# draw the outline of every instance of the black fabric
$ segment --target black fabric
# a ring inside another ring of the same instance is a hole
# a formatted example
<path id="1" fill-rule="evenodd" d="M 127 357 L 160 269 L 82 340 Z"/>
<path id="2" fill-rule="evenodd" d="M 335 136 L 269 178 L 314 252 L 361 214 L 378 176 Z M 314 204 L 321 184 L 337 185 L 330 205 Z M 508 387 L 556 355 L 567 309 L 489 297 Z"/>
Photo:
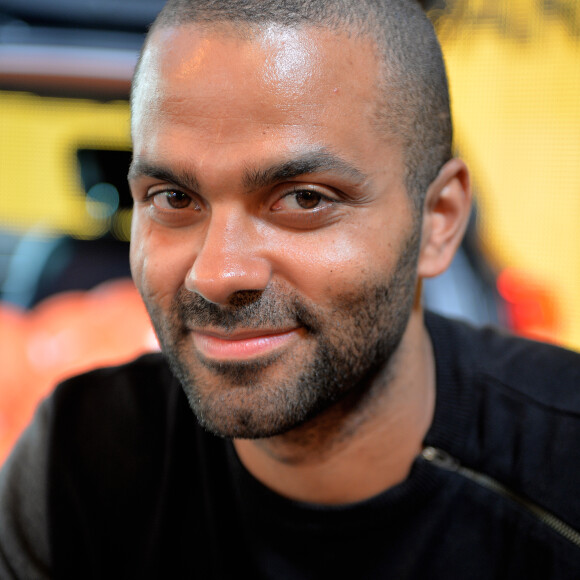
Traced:
<path id="1" fill-rule="evenodd" d="M 202 578 L 272 578 L 279 579 L 364 578 L 422 579 L 580 578 L 580 549 L 520 506 L 456 473 L 446 471 L 418 458 L 407 481 L 367 501 L 348 506 L 324 507 L 288 501 L 262 486 L 241 466 L 231 443 L 208 434 L 198 426 L 181 389 L 158 354 L 117 369 L 100 370 L 62 384 L 50 400 L 51 422 L 49 452 L 49 516 L 54 578 Z M 437 374 L 436 416 L 424 444 L 444 449 L 467 466 L 491 476 L 545 508 L 576 529 L 580 529 L 580 501 L 578 491 L 580 424 L 580 356 L 563 350 L 502 336 L 489 330 L 480 331 L 427 314 L 427 323 L 435 350 Z"/>

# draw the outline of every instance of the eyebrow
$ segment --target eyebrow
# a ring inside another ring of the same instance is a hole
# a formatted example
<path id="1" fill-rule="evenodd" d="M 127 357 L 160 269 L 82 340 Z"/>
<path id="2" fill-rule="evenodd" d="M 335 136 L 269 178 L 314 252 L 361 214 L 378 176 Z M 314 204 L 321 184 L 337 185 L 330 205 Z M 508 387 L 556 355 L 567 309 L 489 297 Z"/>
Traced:
<path id="1" fill-rule="evenodd" d="M 357 184 L 366 181 L 366 175 L 353 165 L 338 156 L 331 153 L 324 148 L 304 153 L 292 159 L 282 161 L 264 169 L 246 170 L 244 178 L 244 186 L 249 190 L 267 186 L 282 181 L 319 172 L 330 171 L 338 172 L 349 178 Z"/>
<path id="2" fill-rule="evenodd" d="M 199 191 L 199 183 L 195 175 L 190 171 L 181 171 L 175 172 L 164 166 L 137 159 L 132 160 L 127 177 L 130 182 L 140 177 L 149 177 L 163 181 L 173 183 L 177 186 L 192 191 Z"/>
<path id="3" fill-rule="evenodd" d="M 334 171 L 347 177 L 357 185 L 366 181 L 367 177 L 362 171 L 340 157 L 331 153 L 325 147 L 301 154 L 291 159 L 281 161 L 263 169 L 254 169 L 248 168 L 244 171 L 243 182 L 244 188 L 250 191 L 286 180 L 323 171 Z M 174 171 L 164 166 L 148 162 L 144 160 L 134 159 L 129 170 L 128 179 L 133 180 L 139 177 L 145 176 L 173 183 L 177 186 L 191 191 L 200 192 L 200 185 L 198 179 L 192 171 L 186 170 Z"/>

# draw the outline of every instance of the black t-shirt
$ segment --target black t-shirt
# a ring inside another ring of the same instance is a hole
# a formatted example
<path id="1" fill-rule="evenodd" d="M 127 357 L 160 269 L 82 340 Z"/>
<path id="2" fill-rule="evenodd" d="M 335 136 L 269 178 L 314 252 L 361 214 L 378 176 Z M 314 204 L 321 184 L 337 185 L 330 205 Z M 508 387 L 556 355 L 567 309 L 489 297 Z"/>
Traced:
<path id="1" fill-rule="evenodd" d="M 434 420 L 425 440 L 426 452 L 417 458 L 406 481 L 366 501 L 346 506 L 317 506 L 283 499 L 254 479 L 239 462 L 231 442 L 210 435 L 199 427 L 182 391 L 160 355 L 150 355 L 124 367 L 96 371 L 63 384 L 45 404 L 46 457 L 38 459 L 47 476 L 47 534 L 50 539 L 50 578 L 264 578 L 287 579 L 332 578 L 461 579 L 536 578 L 580 579 L 580 500 L 578 492 L 580 457 L 580 356 L 554 347 L 528 342 L 427 315 L 426 320 L 434 347 L 437 377 L 437 396 Z M 0 528 L 0 571 L 3 538 Z"/>

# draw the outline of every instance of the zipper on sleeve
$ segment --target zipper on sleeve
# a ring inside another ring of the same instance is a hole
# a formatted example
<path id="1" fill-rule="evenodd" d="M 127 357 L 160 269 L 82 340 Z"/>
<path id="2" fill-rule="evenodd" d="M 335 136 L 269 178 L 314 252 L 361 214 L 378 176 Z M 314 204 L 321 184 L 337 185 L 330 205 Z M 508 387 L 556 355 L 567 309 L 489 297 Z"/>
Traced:
<path id="1" fill-rule="evenodd" d="M 443 450 L 433 447 L 425 447 L 420 455 L 423 459 L 444 470 L 455 472 L 500 496 L 505 498 L 518 505 L 560 535 L 575 545 L 580 548 L 580 533 L 551 513 L 533 502 L 517 494 L 498 481 L 486 475 L 463 466 L 458 460 Z"/>

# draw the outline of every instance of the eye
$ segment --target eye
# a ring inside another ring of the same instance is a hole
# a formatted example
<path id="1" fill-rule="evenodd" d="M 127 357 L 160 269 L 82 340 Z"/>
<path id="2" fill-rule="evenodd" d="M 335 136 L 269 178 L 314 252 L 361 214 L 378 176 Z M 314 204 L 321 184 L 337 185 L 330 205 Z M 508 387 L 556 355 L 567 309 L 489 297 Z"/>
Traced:
<path id="1" fill-rule="evenodd" d="M 166 190 L 151 194 L 153 204 L 156 208 L 164 210 L 175 210 L 192 209 L 197 210 L 201 209 L 198 203 L 190 196 L 178 190 Z"/>
<path id="2" fill-rule="evenodd" d="M 289 197 L 295 201 L 296 205 L 303 209 L 314 209 L 320 204 L 322 200 L 322 196 L 318 193 L 314 191 L 307 191 L 299 191 L 294 193 L 286 197 Z"/>
<path id="3" fill-rule="evenodd" d="M 312 184 L 295 184 L 290 190 L 285 187 L 277 193 L 277 199 L 270 208 L 270 219 L 280 226 L 300 230 L 310 230 L 328 226 L 340 219 L 347 207 L 343 200 L 331 188 L 319 186 Z"/>
<path id="4" fill-rule="evenodd" d="M 309 189 L 297 189 L 286 194 L 272 206 L 272 211 L 285 211 L 308 210 L 319 210 L 333 203 L 334 200 L 330 199 L 317 191 Z"/>

